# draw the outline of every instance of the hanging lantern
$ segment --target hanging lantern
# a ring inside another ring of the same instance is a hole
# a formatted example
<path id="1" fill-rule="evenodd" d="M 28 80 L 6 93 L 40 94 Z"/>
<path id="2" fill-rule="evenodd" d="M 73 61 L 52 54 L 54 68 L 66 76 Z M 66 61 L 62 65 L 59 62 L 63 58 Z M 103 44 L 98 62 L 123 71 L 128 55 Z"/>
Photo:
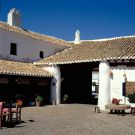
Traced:
<path id="1" fill-rule="evenodd" d="M 111 69 L 109 73 L 109 74 L 111 78 L 113 77 L 113 73 Z"/>

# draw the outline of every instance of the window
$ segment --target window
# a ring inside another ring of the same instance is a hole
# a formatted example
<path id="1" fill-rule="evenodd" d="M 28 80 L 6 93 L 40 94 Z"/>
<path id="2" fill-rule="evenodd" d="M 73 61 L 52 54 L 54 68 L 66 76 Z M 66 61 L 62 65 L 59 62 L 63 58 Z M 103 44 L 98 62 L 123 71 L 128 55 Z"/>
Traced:
<path id="1" fill-rule="evenodd" d="M 17 55 L 17 47 L 16 43 L 11 43 L 10 48 L 10 54 L 13 55 Z"/>
<path id="2" fill-rule="evenodd" d="M 44 58 L 44 54 L 43 51 L 40 51 L 40 55 L 39 53 L 40 57 L 40 58 Z"/>

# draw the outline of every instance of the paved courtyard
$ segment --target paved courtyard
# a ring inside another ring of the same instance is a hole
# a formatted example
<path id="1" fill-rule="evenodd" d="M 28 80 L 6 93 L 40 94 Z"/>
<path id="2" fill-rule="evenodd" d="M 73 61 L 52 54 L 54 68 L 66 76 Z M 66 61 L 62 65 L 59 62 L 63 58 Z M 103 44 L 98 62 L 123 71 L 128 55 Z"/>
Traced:
<path id="1" fill-rule="evenodd" d="M 119 116 L 115 114 L 108 114 L 108 112 L 94 113 L 94 106 L 90 105 L 76 104 L 71 104 L 67 105 L 50 106 L 40 107 L 26 107 L 22 109 L 22 119 L 23 123 L 19 124 L 12 128 L 5 128 L 5 127 L 1 130 L 0 131 L 0 135 L 135 135 L 135 116 L 128 114 L 124 116 Z"/>

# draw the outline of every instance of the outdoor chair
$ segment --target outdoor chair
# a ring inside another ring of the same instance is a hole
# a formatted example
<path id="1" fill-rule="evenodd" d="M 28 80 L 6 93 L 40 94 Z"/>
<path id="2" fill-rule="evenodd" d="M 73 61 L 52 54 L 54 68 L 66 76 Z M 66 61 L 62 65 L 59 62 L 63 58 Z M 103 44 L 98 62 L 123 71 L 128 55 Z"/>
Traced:
<path id="1" fill-rule="evenodd" d="M 12 115 L 14 115 L 15 113 L 15 118 L 16 122 L 20 122 L 21 120 L 21 112 L 22 104 L 22 100 L 17 100 L 16 103 L 16 108 L 12 108 L 11 111 Z M 14 116 L 12 116 L 12 117 L 13 117 Z"/>
<path id="2" fill-rule="evenodd" d="M 0 102 L 0 129 L 2 129 L 2 104 L 4 103 Z"/>
<path id="3" fill-rule="evenodd" d="M 10 127 L 12 122 L 11 108 L 11 104 L 9 103 L 0 102 L 0 129 L 2 129 L 3 123 L 3 122 L 7 122 L 9 125 Z"/>

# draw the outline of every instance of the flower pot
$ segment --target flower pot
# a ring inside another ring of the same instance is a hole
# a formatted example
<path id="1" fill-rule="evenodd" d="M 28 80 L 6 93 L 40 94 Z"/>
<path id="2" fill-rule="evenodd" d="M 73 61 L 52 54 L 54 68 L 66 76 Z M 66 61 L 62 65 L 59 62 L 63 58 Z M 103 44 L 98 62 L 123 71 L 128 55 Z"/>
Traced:
<path id="1" fill-rule="evenodd" d="M 41 102 L 36 102 L 36 106 L 39 107 L 41 106 Z"/>

